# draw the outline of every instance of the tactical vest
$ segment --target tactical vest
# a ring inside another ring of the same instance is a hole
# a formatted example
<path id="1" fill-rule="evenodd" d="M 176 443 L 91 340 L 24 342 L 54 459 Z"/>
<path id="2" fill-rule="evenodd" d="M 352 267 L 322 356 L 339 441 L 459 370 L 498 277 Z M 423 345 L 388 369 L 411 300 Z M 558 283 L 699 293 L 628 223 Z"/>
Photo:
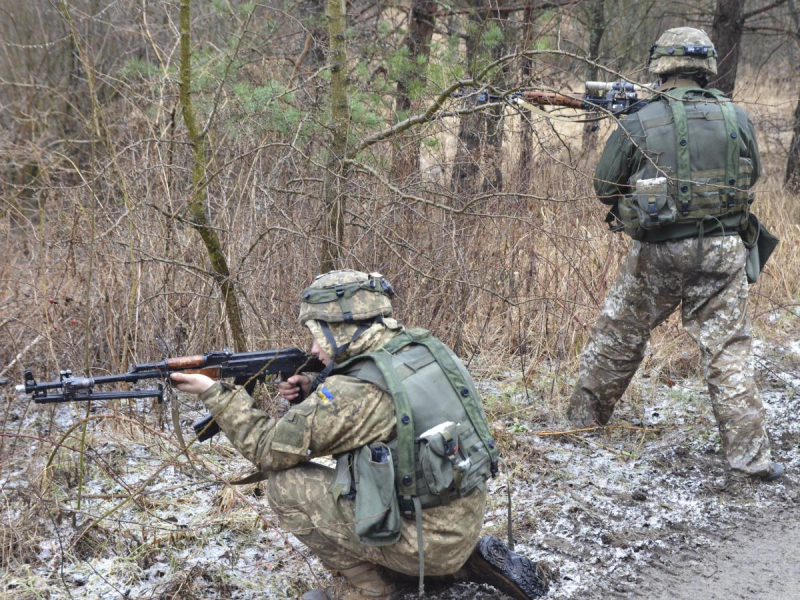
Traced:
<path id="1" fill-rule="evenodd" d="M 738 234 L 740 227 L 746 220 L 753 197 L 751 193 L 752 160 L 741 155 L 743 143 L 739 135 L 738 121 L 733 103 L 717 90 L 687 87 L 667 91 L 661 98 L 630 117 L 639 119 L 643 135 L 631 137 L 642 153 L 641 168 L 627 181 L 633 193 L 620 199 L 616 210 L 626 232 L 635 239 L 651 242 L 702 236 L 712 230 L 715 234 Z"/>
<path id="2" fill-rule="evenodd" d="M 490 434 L 487 419 L 474 384 L 465 367 L 450 349 L 424 329 L 410 328 L 401 332 L 375 353 L 358 356 L 336 367 L 332 373 L 350 376 L 373 384 L 391 396 L 395 405 L 397 426 L 396 439 L 388 444 L 377 443 L 371 444 L 337 461 L 337 483 L 346 485 L 334 491 L 334 496 L 354 490 L 356 502 L 356 534 L 365 545 L 387 545 L 395 542 L 399 536 L 400 520 L 391 516 L 391 504 L 406 517 L 416 514 L 419 523 L 421 509 L 444 505 L 477 489 L 485 489 L 485 481 L 497 472 L 498 449 Z M 393 470 L 393 479 L 386 477 L 388 470 Z"/>

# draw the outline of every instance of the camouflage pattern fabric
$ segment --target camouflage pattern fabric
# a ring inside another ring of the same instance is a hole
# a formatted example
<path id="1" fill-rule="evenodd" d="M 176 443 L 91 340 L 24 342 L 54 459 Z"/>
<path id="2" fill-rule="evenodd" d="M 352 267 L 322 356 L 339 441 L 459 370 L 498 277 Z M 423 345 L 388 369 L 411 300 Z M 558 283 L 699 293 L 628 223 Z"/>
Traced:
<path id="1" fill-rule="evenodd" d="M 651 73 L 663 76 L 673 73 L 700 71 L 712 76 L 717 74 L 717 62 L 715 56 L 711 55 L 707 57 L 683 56 L 674 56 L 661 54 L 657 57 L 651 57 L 651 62 L 648 69 Z M 664 32 L 655 43 L 656 47 L 666 50 L 670 48 L 682 48 L 688 46 L 713 47 L 711 40 L 703 30 L 689 27 L 680 27 L 670 29 Z"/>
<path id="2" fill-rule="evenodd" d="M 407 574 L 416 574 L 418 566 L 415 521 L 404 520 L 399 542 L 391 546 L 370 549 L 359 544 L 354 532 L 354 501 L 342 497 L 335 503 L 329 489 L 333 476 L 333 470 L 307 461 L 316 457 L 335 455 L 358 449 L 371 442 L 392 440 L 396 434 L 395 408 L 391 397 L 372 384 L 344 375 L 331 376 L 304 401 L 291 407 L 282 419 L 273 419 L 257 408 L 245 389 L 217 382 L 200 397 L 236 449 L 262 472 L 269 472 L 268 498 L 285 529 L 293 533 L 319 555 L 323 562 L 332 568 L 345 569 L 367 560 Z M 458 570 L 475 546 L 483 523 L 484 492 L 476 490 L 473 494 L 442 507 L 423 511 L 426 573 L 433 575 L 448 574 Z M 354 355 L 378 350 L 401 329 L 396 321 L 388 318 L 384 324 L 375 324 L 347 350 Z M 351 326 L 338 323 L 331 329 L 338 328 Z"/>
<path id="3" fill-rule="evenodd" d="M 380 273 L 366 273 L 348 269 L 332 271 L 317 277 L 302 293 L 298 320 L 302 325 L 311 319 L 332 323 L 367 320 L 380 316 L 391 317 L 392 313 L 391 296 L 383 286 L 388 284 Z M 342 294 L 340 297 L 336 292 L 337 286 Z M 345 320 L 345 311 L 349 313 L 349 318 Z"/>
<path id="4" fill-rule="evenodd" d="M 403 520 L 400 540 L 391 546 L 371 547 L 361 545 L 354 533 L 354 501 L 341 497 L 335 503 L 329 491 L 335 475 L 332 469 L 313 463 L 305 463 L 296 468 L 272 473 L 267 484 L 268 499 L 279 520 L 283 529 L 290 532 L 318 555 L 327 567 L 341 571 L 366 562 L 381 565 L 396 572 L 414 575 L 418 573 L 417 540 L 414 519 Z M 473 550 L 479 537 L 483 521 L 485 494 L 477 491 L 467 497 L 455 501 L 450 505 L 423 510 L 423 534 L 426 575 L 437 576 L 455 573 L 465 562 Z"/>
<path id="5" fill-rule="evenodd" d="M 579 377 L 568 410 L 568 416 L 574 426 L 585 427 L 597 422 L 604 425 L 609 421 L 616 403 L 623 394 L 641 361 L 652 330 L 680 306 L 684 328 L 701 347 L 704 372 L 727 460 L 731 468 L 752 475 L 769 473 L 770 449 L 764 426 L 764 412 L 754 380 L 753 369 L 748 360 L 751 346 L 751 334 L 747 310 L 748 288 L 744 268 L 746 252 L 740 236 L 704 238 L 702 266 L 697 268 L 697 239 L 686 239 L 655 244 L 634 241 L 608 296 L 581 357 Z"/>

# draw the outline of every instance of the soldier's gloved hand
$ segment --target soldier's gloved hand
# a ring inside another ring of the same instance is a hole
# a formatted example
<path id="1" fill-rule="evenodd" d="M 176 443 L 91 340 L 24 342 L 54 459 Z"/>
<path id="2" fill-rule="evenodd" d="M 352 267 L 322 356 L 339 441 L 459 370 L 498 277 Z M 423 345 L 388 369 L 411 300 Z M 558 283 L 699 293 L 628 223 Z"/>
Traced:
<path id="1" fill-rule="evenodd" d="M 171 379 L 176 388 L 180 391 L 195 395 L 200 395 L 214 384 L 214 380 L 202 374 L 188 374 L 176 372 L 171 374 Z"/>
<path id="2" fill-rule="evenodd" d="M 279 383 L 277 388 L 282 397 L 290 403 L 296 403 L 301 401 L 309 395 L 312 383 L 310 378 L 302 374 L 291 376 L 285 381 Z"/>

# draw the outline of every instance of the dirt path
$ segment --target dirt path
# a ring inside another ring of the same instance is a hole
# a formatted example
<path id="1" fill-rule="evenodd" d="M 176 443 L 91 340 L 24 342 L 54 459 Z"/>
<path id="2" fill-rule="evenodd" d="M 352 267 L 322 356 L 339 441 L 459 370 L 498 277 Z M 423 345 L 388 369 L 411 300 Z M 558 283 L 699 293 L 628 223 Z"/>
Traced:
<path id="1" fill-rule="evenodd" d="M 642 597 L 667 600 L 703 600 L 760 599 L 779 600 L 800 599 L 800 509 L 780 510 L 759 518 L 746 518 L 743 523 L 731 523 L 722 531 L 719 543 L 699 551 L 688 550 L 657 559 L 652 566 L 641 572 L 636 591 L 619 597 Z"/>

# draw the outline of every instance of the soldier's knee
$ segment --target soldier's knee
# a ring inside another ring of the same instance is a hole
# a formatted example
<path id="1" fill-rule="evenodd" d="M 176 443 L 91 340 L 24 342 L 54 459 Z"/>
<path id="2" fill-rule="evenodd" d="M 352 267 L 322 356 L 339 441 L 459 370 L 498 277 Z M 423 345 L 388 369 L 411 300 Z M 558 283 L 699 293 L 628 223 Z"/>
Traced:
<path id="1" fill-rule="evenodd" d="M 283 506 L 293 503 L 291 496 L 296 496 L 297 490 L 297 482 L 293 481 L 291 470 L 277 471 L 271 473 L 266 486 L 267 499 L 271 506 Z"/>

